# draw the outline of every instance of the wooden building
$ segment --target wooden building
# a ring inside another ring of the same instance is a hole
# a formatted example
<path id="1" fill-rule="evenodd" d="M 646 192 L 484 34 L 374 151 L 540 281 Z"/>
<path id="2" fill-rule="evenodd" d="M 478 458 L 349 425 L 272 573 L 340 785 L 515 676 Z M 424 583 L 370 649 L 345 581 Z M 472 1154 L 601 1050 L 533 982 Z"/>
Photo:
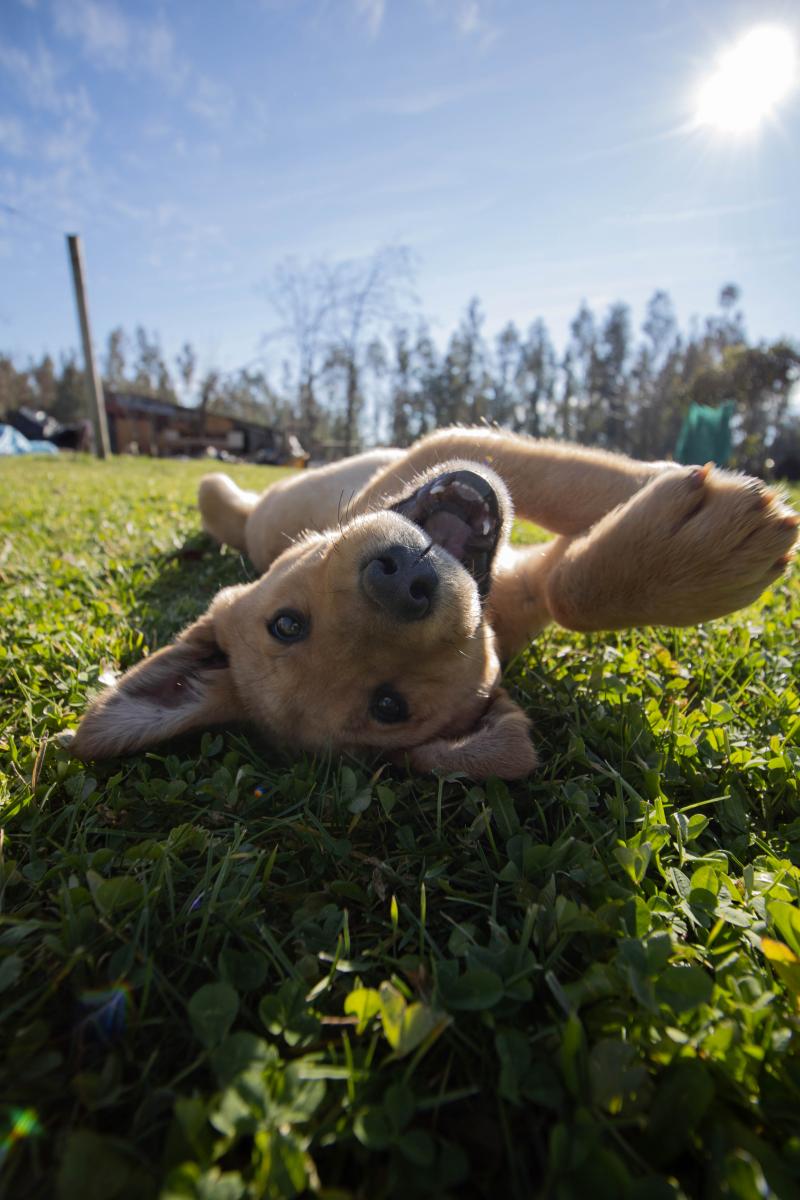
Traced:
<path id="1" fill-rule="evenodd" d="M 113 453 L 136 453 L 158 457 L 183 455 L 198 456 L 214 451 L 224 451 L 235 456 L 267 462 L 303 464 L 307 457 L 294 436 L 272 428 L 230 416 L 196 408 L 190 408 L 138 393 L 106 389 L 105 396 L 110 440 Z"/>

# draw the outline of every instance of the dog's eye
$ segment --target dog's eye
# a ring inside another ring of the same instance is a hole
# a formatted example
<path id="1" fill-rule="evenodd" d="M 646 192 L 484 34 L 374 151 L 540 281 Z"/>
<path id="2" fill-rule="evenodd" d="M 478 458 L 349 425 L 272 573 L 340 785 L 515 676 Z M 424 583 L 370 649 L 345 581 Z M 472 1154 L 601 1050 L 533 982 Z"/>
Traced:
<path id="1" fill-rule="evenodd" d="M 308 619 L 293 610 L 284 610 L 272 618 L 267 624 L 268 633 L 277 640 L 284 643 L 292 643 L 303 639 L 308 634 L 309 624 Z"/>
<path id="2" fill-rule="evenodd" d="M 409 715 L 408 705 L 403 697 L 390 686 L 383 685 L 375 690 L 370 702 L 370 715 L 376 720 L 382 723 L 397 723 L 407 720 Z"/>

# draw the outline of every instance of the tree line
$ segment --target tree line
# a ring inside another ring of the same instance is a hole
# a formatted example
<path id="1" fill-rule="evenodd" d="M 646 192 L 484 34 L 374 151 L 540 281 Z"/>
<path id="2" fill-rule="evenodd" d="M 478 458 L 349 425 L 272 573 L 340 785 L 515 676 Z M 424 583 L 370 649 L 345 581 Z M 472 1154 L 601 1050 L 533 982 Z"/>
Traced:
<path id="1" fill-rule="evenodd" d="M 800 423 L 789 402 L 800 377 L 800 348 L 786 339 L 752 344 L 748 338 L 737 286 L 722 286 L 716 311 L 681 330 L 669 294 L 660 289 L 651 296 L 641 328 L 635 330 L 629 306 L 619 301 L 599 315 L 583 302 L 571 323 L 566 345 L 558 353 L 544 321 L 537 317 L 524 331 L 509 321 L 493 339 L 487 336 L 481 301 L 472 299 L 446 345 L 440 349 L 413 296 L 411 263 L 406 251 L 392 248 L 364 260 L 304 266 L 290 260 L 278 267 L 264 291 L 272 316 L 260 361 L 231 372 L 198 367 L 198 353 L 189 341 L 169 364 L 157 336 L 139 326 L 130 337 L 121 327 L 111 331 L 100 363 L 106 386 L 190 404 L 295 432 L 310 452 L 349 453 L 376 441 L 404 446 L 434 428 L 453 423 L 491 422 L 537 436 L 552 436 L 622 451 L 642 459 L 671 456 L 684 418 L 692 402 L 714 406 L 734 400 L 734 465 L 762 472 L 775 460 L 800 459 Z M 57 365 L 49 355 L 20 368 L 0 353 L 0 411 L 24 406 L 47 411 L 66 424 L 86 414 L 83 374 L 73 353 L 63 355 Z"/>

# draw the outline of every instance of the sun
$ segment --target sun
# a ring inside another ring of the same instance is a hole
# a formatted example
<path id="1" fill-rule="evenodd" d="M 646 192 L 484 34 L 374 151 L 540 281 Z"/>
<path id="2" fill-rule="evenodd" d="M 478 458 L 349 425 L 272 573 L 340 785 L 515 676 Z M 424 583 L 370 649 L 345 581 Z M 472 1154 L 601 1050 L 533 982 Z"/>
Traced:
<path id="1" fill-rule="evenodd" d="M 756 131 L 798 83 L 798 58 L 794 38 L 787 29 L 774 26 L 760 26 L 752 29 L 719 55 L 712 72 L 699 89 L 696 99 L 695 117 L 697 124 L 726 134 L 743 135 Z"/>

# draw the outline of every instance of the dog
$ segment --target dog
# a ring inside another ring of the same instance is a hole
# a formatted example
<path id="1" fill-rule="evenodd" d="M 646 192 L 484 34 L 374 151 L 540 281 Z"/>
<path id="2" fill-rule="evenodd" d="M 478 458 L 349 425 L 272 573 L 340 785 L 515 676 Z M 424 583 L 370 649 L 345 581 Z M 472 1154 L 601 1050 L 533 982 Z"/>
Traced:
<path id="1" fill-rule="evenodd" d="M 574 631 L 618 630 L 638 626 L 697 624 L 748 605 L 786 569 L 796 543 L 800 518 L 760 480 L 713 468 L 639 462 L 616 454 L 489 429 L 459 427 L 433 432 L 406 450 L 376 450 L 279 481 L 261 495 L 241 490 L 222 473 L 201 480 L 198 501 L 204 527 L 216 540 L 246 552 L 262 576 L 254 582 L 223 589 L 204 614 L 169 646 L 146 658 L 92 704 L 78 727 L 72 750 L 85 760 L 136 751 L 191 729 L 242 719 L 251 721 L 282 745 L 313 752 L 344 749 L 378 751 L 419 771 L 461 772 L 472 779 L 523 777 L 537 765 L 528 718 L 502 687 L 502 666 L 551 620 Z M 556 535 L 546 544 L 515 548 L 508 541 L 514 512 Z"/>

